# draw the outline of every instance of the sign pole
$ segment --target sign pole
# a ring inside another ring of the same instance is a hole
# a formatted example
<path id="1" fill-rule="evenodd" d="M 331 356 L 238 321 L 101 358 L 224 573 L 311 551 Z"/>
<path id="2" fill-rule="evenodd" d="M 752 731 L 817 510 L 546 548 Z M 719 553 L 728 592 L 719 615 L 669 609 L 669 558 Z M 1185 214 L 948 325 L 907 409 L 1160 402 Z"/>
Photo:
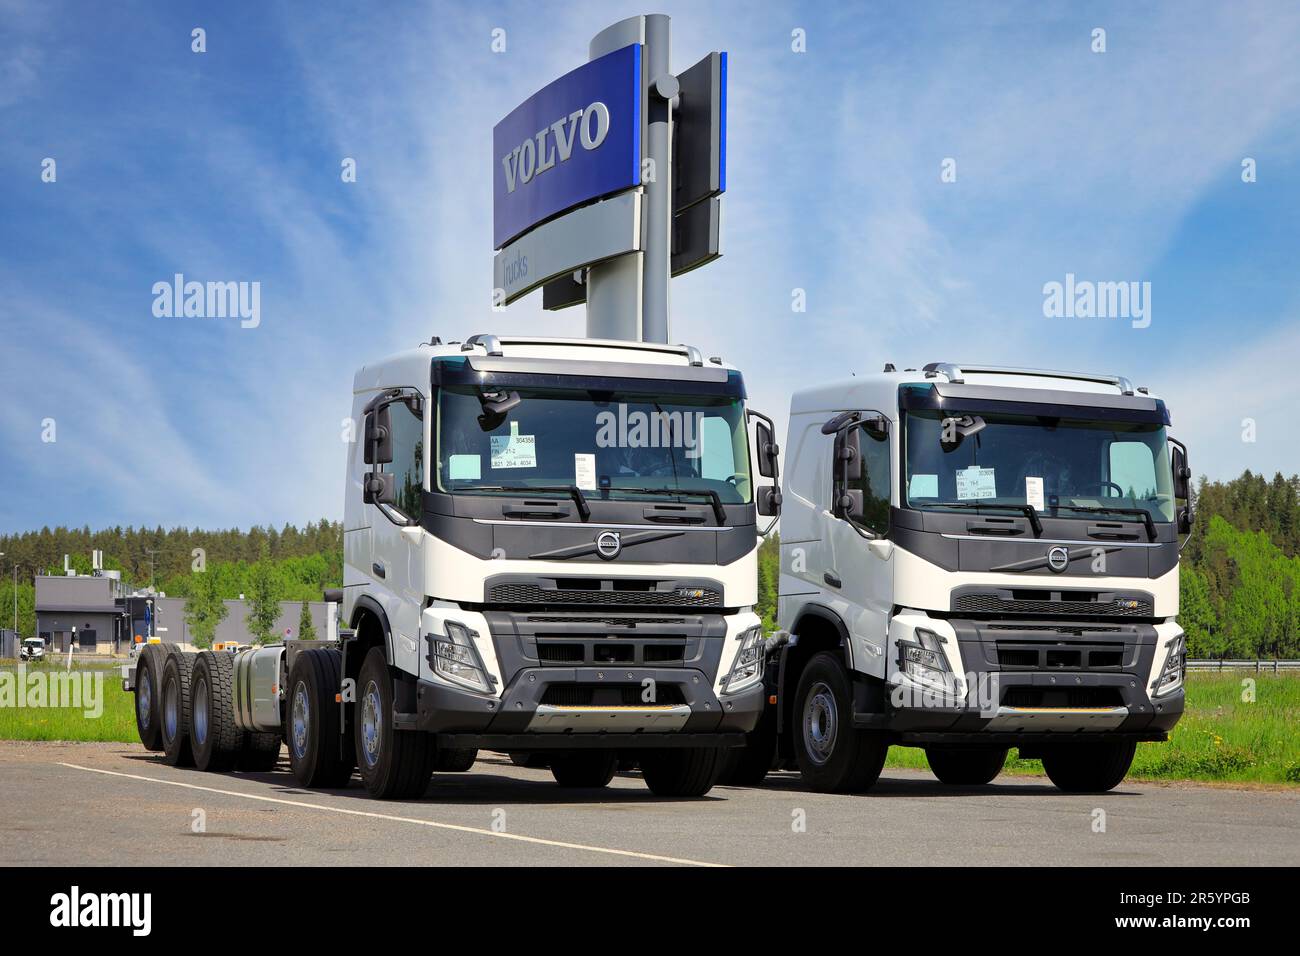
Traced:
<path id="1" fill-rule="evenodd" d="M 631 43 L 643 45 L 643 107 L 647 120 L 645 134 L 645 158 L 650 161 L 642 170 L 654 172 L 643 176 L 642 232 L 644 237 L 644 251 L 620 257 L 589 267 L 586 278 L 587 337 L 668 343 L 669 335 L 669 289 L 671 242 L 672 155 L 671 150 L 671 100 L 676 94 L 676 83 L 670 72 L 670 18 L 666 15 L 658 14 L 630 17 L 603 30 L 590 42 L 589 59 L 593 60 Z"/>

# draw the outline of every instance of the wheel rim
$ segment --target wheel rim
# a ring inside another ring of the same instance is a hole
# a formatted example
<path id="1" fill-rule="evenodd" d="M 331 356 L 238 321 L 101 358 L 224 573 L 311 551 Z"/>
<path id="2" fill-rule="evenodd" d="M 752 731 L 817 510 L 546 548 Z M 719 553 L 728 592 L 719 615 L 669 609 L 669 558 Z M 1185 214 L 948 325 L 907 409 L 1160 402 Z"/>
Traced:
<path id="1" fill-rule="evenodd" d="M 307 750 L 307 744 L 310 713 L 310 707 L 307 691 L 304 683 L 300 681 L 295 687 L 292 702 L 291 718 L 292 744 L 294 755 L 299 759 L 305 758 Z"/>
<path id="2" fill-rule="evenodd" d="M 175 680 L 168 680 L 165 685 L 163 695 L 163 709 L 164 713 L 163 726 L 164 734 L 167 740 L 174 740 L 177 734 L 178 722 L 177 691 L 177 685 Z"/>
<path id="3" fill-rule="evenodd" d="M 193 696 L 193 705 L 191 718 L 196 741 L 201 745 L 205 743 L 208 735 L 208 710 L 209 706 L 207 682 L 205 678 L 200 678 L 194 687 Z"/>
<path id="4" fill-rule="evenodd" d="M 823 682 L 819 682 L 810 689 L 804 708 L 803 737 L 807 755 L 815 764 L 822 765 L 829 760 L 834 749 L 838 727 L 838 711 L 833 691 Z"/>
<path id="5" fill-rule="evenodd" d="M 152 697 L 152 681 L 150 672 L 145 670 L 137 691 L 137 710 L 142 728 L 148 729 L 151 721 Z"/>
<path id="6" fill-rule="evenodd" d="M 382 732 L 383 728 L 381 699 L 378 687 L 373 680 L 367 684 L 363 697 L 362 719 L 363 755 L 368 766 L 374 767 L 380 758 Z"/>

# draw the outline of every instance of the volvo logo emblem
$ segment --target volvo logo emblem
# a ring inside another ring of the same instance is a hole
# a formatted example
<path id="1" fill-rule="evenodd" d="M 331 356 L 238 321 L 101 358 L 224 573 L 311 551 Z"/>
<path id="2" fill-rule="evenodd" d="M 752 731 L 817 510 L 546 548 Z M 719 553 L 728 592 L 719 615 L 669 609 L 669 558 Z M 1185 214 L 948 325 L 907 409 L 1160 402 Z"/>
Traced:
<path id="1" fill-rule="evenodd" d="M 597 537 L 595 542 L 597 551 L 600 557 L 607 560 L 611 560 L 617 557 L 621 551 L 621 542 L 619 533 L 612 531 L 603 531 Z"/>
<path id="2" fill-rule="evenodd" d="M 1060 546 L 1055 546 L 1050 549 L 1047 556 L 1048 567 L 1055 573 L 1065 572 L 1070 562 L 1070 556 L 1067 548 Z"/>

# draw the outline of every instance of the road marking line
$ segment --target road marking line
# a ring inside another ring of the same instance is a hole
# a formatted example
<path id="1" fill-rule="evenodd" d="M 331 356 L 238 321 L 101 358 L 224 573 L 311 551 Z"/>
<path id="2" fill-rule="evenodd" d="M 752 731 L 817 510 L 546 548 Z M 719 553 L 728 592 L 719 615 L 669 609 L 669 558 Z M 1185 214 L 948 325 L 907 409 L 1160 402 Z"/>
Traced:
<path id="1" fill-rule="evenodd" d="M 67 763 L 59 762 L 64 767 L 89 772 L 272 803 L 395 822 L 399 822 L 548 846 L 621 856 L 653 861 L 701 867 L 724 867 L 729 865 L 610 848 L 551 840 L 473 827 L 367 811 L 336 807 L 222 789 Z"/>

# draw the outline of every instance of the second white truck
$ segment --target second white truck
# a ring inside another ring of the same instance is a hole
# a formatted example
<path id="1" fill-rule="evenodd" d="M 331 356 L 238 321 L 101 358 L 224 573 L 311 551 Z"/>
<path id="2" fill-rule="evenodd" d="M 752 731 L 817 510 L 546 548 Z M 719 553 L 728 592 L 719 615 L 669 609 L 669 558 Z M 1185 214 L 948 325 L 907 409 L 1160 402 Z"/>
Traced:
<path id="1" fill-rule="evenodd" d="M 991 782 L 1014 746 L 1024 758 L 1038 757 L 1055 785 L 1069 791 L 1107 791 L 1124 779 L 1139 741 L 1163 741 L 1183 712 L 1185 636 L 1177 623 L 1179 535 L 1191 532 L 1187 450 L 1167 433 L 1171 419 L 1163 401 L 1121 377 L 944 363 L 821 385 L 795 394 L 791 405 L 782 508 L 778 637 L 767 645 L 767 686 L 771 703 L 731 777 L 736 782 L 756 782 L 776 760 L 795 766 L 816 790 L 858 791 L 874 784 L 891 744 L 921 747 L 940 782 L 972 786 Z"/>

